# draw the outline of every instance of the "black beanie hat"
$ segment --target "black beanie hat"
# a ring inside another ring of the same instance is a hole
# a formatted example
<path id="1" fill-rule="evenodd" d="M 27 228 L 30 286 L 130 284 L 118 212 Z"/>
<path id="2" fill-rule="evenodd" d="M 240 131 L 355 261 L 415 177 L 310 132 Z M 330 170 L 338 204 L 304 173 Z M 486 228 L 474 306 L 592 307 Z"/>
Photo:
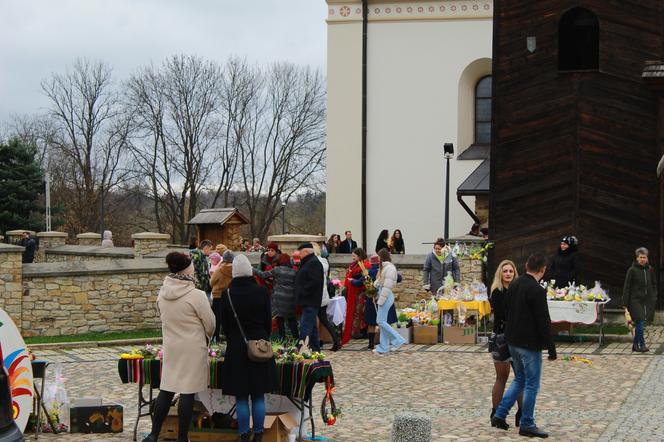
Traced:
<path id="1" fill-rule="evenodd" d="M 297 249 L 297 250 L 308 249 L 312 249 L 313 247 L 312 243 L 310 242 L 305 242 L 307 243 L 302 243 Z"/>
<path id="2" fill-rule="evenodd" d="M 187 268 L 191 263 L 191 258 L 185 254 L 178 252 L 170 252 L 166 257 L 166 262 L 171 273 L 178 273 Z"/>

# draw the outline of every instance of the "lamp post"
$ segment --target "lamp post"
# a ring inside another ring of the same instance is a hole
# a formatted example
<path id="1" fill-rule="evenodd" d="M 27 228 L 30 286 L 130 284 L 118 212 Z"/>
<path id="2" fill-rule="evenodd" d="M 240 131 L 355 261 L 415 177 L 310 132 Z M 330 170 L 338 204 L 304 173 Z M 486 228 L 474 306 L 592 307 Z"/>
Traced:
<path id="1" fill-rule="evenodd" d="M 281 208 L 282 208 L 281 212 L 282 218 L 282 234 L 284 234 L 286 233 L 285 226 L 285 209 L 287 204 L 285 200 L 282 200 L 282 204 Z"/>
<path id="2" fill-rule="evenodd" d="M 453 143 L 444 143 L 443 150 L 444 148 L 444 157 L 446 160 L 446 177 L 445 200 L 445 207 L 444 230 L 444 238 L 446 242 L 449 238 L 449 197 L 450 175 L 450 160 L 454 155 L 454 150 Z"/>

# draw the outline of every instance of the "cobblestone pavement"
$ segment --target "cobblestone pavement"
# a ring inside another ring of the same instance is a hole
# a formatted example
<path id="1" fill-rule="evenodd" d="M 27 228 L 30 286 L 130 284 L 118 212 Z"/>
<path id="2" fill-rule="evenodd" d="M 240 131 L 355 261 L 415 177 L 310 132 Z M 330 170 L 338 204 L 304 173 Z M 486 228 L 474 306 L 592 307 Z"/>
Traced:
<path id="1" fill-rule="evenodd" d="M 517 429 L 503 431 L 489 426 L 490 394 L 494 376 L 493 365 L 484 345 L 450 346 L 441 344 L 432 346 L 408 345 L 396 352 L 381 356 L 365 351 L 366 341 L 353 341 L 340 352 L 328 354 L 334 368 L 336 384 L 335 400 L 343 409 L 344 414 L 333 427 L 324 427 L 318 413 L 323 391 L 323 387 L 314 389 L 314 409 L 317 432 L 333 441 L 389 441 L 393 414 L 407 410 L 428 414 L 433 420 L 433 440 L 519 440 Z M 664 357 L 658 355 L 664 346 L 658 328 L 653 328 L 655 333 L 649 333 L 649 344 L 654 351 L 644 355 L 632 355 L 630 343 L 612 343 L 600 349 L 593 343 L 571 343 L 558 345 L 559 361 L 545 361 L 540 394 L 538 398 L 536 421 L 556 440 L 664 440 L 664 410 L 661 399 L 664 395 Z M 39 439 L 69 442 L 88 441 L 130 441 L 137 412 L 136 401 L 137 385 L 121 385 L 116 368 L 118 354 L 125 351 L 128 347 L 101 347 L 64 350 L 45 350 L 36 352 L 40 358 L 62 363 L 69 398 L 97 396 L 125 405 L 124 433 L 117 435 L 42 435 Z M 592 365 L 563 360 L 563 356 L 572 354 L 584 355 L 593 360 Z M 142 418 L 139 427 L 139 436 L 149 430 L 149 420 Z"/>

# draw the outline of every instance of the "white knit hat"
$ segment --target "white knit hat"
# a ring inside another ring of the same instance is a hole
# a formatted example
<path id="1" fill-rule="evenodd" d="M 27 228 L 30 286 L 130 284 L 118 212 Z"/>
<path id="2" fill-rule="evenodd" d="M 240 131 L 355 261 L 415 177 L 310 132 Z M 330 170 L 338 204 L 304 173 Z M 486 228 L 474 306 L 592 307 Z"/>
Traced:
<path id="1" fill-rule="evenodd" d="M 245 255 L 239 254 L 234 257 L 232 268 L 232 278 L 241 277 L 253 276 L 253 270 L 251 265 L 248 259 Z"/>

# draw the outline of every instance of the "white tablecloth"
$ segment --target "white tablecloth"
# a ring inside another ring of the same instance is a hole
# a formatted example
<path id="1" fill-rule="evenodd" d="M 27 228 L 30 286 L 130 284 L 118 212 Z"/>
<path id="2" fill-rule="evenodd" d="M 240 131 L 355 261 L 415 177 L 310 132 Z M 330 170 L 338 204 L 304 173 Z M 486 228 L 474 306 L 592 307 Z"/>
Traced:
<path id="1" fill-rule="evenodd" d="M 337 296 L 332 298 L 331 298 L 327 307 L 327 314 L 331 319 L 334 325 L 338 326 L 344 322 L 345 320 L 347 304 L 346 303 L 346 298 L 342 296 Z"/>
<path id="2" fill-rule="evenodd" d="M 588 324 L 592 324 L 597 322 L 600 305 L 605 303 L 591 302 L 587 302 L 583 301 L 579 302 L 559 301 L 554 301 L 548 300 L 548 305 L 550 317 L 552 322 L 564 322 Z"/>

